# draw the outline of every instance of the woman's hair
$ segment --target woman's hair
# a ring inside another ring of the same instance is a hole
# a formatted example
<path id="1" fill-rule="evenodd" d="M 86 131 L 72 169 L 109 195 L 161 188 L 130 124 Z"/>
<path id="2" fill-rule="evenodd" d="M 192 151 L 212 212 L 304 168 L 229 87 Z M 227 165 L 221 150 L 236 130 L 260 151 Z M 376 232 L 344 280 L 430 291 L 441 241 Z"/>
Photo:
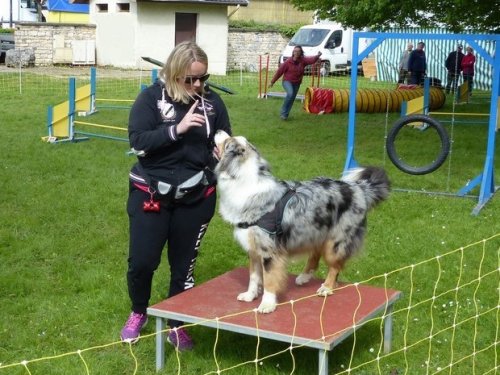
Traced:
<path id="1" fill-rule="evenodd" d="M 173 100 L 178 102 L 189 103 L 191 98 L 186 90 L 183 79 L 188 74 L 186 74 L 193 62 L 200 62 L 208 67 L 208 59 L 206 54 L 195 42 L 187 41 L 179 44 L 175 47 L 169 56 L 164 66 L 161 70 L 159 74 L 160 79 L 165 83 L 166 89 L 168 94 Z M 202 84 L 202 95 L 204 91 Z M 183 80 L 179 82 L 179 77 Z"/>
<path id="2" fill-rule="evenodd" d="M 300 56 L 304 56 L 304 52 L 302 46 L 298 45 L 293 48 L 295 49 L 300 49 L 300 53 L 301 52 Z"/>

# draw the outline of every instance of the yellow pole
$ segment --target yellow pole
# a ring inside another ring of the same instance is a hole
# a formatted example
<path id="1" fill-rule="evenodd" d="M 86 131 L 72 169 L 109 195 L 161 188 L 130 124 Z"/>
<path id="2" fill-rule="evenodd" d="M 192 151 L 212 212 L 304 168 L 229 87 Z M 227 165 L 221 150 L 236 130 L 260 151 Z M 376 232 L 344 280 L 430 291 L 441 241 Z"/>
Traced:
<path id="1" fill-rule="evenodd" d="M 92 126 L 102 128 L 114 129 L 116 130 L 127 131 L 128 129 L 126 128 L 113 126 L 105 125 L 98 124 L 85 122 L 79 121 L 74 121 L 74 124 L 78 124 Z"/>

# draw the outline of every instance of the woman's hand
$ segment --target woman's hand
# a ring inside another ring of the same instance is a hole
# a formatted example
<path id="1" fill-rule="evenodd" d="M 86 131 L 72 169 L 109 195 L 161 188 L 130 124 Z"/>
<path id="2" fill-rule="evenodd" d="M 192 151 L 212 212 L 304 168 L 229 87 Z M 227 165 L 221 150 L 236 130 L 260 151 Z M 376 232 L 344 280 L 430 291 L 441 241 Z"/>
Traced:
<path id="1" fill-rule="evenodd" d="M 177 134 L 183 134 L 187 132 L 191 127 L 202 127 L 205 123 L 205 118 L 202 114 L 194 113 L 195 110 L 199 102 L 197 99 L 192 106 L 183 118 L 176 128 L 177 130 Z"/>

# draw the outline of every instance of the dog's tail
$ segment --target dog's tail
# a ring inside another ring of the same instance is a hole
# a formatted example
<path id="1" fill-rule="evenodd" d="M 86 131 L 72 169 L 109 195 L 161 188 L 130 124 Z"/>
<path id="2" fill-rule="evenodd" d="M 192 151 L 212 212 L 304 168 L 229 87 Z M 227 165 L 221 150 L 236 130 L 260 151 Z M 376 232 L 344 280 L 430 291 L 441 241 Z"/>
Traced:
<path id="1" fill-rule="evenodd" d="M 390 191 L 390 181 L 384 169 L 379 167 L 369 166 L 367 167 L 362 167 L 349 170 L 342 178 L 343 181 L 359 184 L 358 185 L 362 188 L 365 193 L 366 201 L 369 208 L 372 208 L 387 198 Z"/>

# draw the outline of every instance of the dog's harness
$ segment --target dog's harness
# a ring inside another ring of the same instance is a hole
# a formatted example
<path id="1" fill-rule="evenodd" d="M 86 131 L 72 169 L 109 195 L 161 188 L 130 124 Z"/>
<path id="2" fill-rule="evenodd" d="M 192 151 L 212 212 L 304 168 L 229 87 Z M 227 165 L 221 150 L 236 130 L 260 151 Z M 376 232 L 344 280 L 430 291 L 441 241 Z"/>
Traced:
<path id="1" fill-rule="evenodd" d="M 288 188 L 284 195 L 280 199 L 275 205 L 274 209 L 260 217 L 259 219 L 254 222 L 241 222 L 237 224 L 238 228 L 246 229 L 252 226 L 258 226 L 269 234 L 277 236 L 276 237 L 277 242 L 283 233 L 282 224 L 283 213 L 289 200 L 296 192 L 294 189 Z"/>

